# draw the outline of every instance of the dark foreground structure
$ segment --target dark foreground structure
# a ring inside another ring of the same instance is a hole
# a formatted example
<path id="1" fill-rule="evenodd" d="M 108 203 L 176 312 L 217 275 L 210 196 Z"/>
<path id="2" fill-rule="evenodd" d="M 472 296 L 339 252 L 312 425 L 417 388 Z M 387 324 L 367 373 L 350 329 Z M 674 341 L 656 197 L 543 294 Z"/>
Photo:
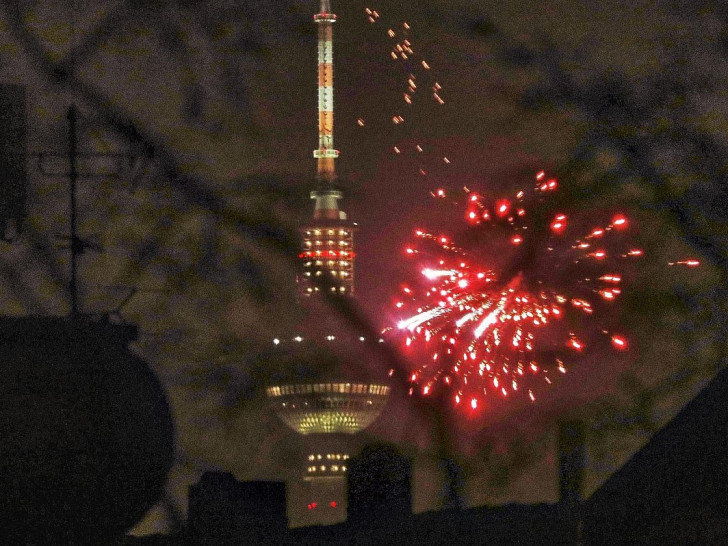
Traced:
<path id="1" fill-rule="evenodd" d="M 411 462 L 389 445 L 367 446 L 360 455 L 351 460 L 347 481 L 349 497 L 346 523 L 288 529 L 285 514 L 285 486 L 279 482 L 239 482 L 227 473 L 206 473 L 190 492 L 188 532 L 177 537 L 153 537 L 137 539 L 137 543 L 160 544 L 422 544 L 440 545 L 449 541 L 457 544 L 542 545 L 569 544 L 568 527 L 562 517 L 563 512 L 558 505 L 512 505 L 495 508 L 454 509 L 412 514 Z"/>
<path id="2" fill-rule="evenodd" d="M 597 545 L 638 544 L 728 544 L 728 370 L 721 370 L 709 384 L 639 451 L 585 502 L 583 523 L 585 543 Z"/>
<path id="3" fill-rule="evenodd" d="M 77 315 L 73 317 L 48 317 L 44 316 L 0 317 L 0 369 L 3 379 L 0 383 L 0 544 L 21 545 L 107 544 L 133 526 L 161 496 L 174 455 L 174 433 L 170 411 L 161 385 L 147 364 L 129 351 L 128 344 L 136 338 L 136 328 L 130 325 L 111 323 L 108 316 Z"/>
<path id="4" fill-rule="evenodd" d="M 559 433 L 559 485 L 561 498 L 559 504 L 517 505 L 444 510 L 411 514 L 411 462 L 390 446 L 370 446 L 350 462 L 348 478 L 349 500 L 346 522 L 335 525 L 287 529 L 285 515 L 284 486 L 278 482 L 241 484 L 228 474 L 206 474 L 191 491 L 188 531 L 175 537 L 150 537 L 128 540 L 132 544 L 418 544 L 571 545 L 728 544 L 728 371 L 723 370 L 657 434 L 585 502 L 580 492 L 584 458 L 584 426 L 577 422 L 561 423 Z"/>

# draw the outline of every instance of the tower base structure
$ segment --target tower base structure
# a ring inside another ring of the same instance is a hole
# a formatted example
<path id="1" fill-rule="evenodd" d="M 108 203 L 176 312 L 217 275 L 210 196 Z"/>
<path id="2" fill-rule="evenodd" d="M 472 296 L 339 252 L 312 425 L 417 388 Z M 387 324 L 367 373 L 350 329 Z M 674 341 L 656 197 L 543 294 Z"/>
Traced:
<path id="1" fill-rule="evenodd" d="M 301 476 L 301 487 L 302 493 L 301 506 L 305 506 L 312 524 L 328 525 L 342 522 L 346 520 L 348 502 L 347 501 L 346 475 L 351 454 L 356 448 L 353 444 L 351 436 L 342 434 L 314 434 L 306 436 L 306 451 L 303 470 Z"/>

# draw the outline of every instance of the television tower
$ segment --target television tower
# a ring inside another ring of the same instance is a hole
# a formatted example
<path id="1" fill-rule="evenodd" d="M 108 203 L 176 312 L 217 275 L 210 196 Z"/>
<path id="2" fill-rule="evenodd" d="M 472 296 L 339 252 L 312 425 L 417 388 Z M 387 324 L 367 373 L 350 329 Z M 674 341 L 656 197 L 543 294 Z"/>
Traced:
<path id="1" fill-rule="evenodd" d="M 287 372 L 285 380 L 266 389 L 266 394 L 275 412 L 291 428 L 306 438 L 307 452 L 302 463 L 302 478 L 306 488 L 301 510 L 308 510 L 307 524 L 328 524 L 343 521 L 346 517 L 346 475 L 350 446 L 346 438 L 368 427 L 380 414 L 388 398 L 390 387 L 383 383 L 369 381 L 364 373 L 367 366 L 362 335 L 354 335 L 341 326 L 340 319 L 325 304 L 322 290 L 330 291 L 334 297 L 348 298 L 354 296 L 354 231 L 356 226 L 338 206 L 343 193 L 335 187 L 336 176 L 335 161 L 340 152 L 334 148 L 333 73 L 333 24 L 337 17 L 331 10 L 330 0 L 320 0 L 320 11 L 313 16 L 318 29 L 318 148 L 312 152 L 317 164 L 315 189 L 309 194 L 315 203 L 313 216 L 300 227 L 302 243 L 298 290 L 301 302 L 308 315 L 308 322 L 288 339 L 274 339 L 275 357 Z"/>
<path id="2" fill-rule="evenodd" d="M 299 281 L 302 296 L 310 296 L 321 289 L 320 283 L 314 282 L 325 275 L 331 291 L 349 295 L 353 295 L 353 240 L 354 224 L 347 221 L 347 214 L 339 209 L 338 201 L 343 197 L 343 193 L 335 187 L 336 176 L 335 161 L 340 152 L 334 148 L 333 44 L 333 25 L 337 17 L 331 11 L 330 0 L 320 0 L 320 12 L 313 16 L 318 29 L 318 148 L 312 153 L 317 162 L 316 177 L 316 188 L 309 194 L 315 202 L 312 225 L 303 226 L 301 230 L 303 237 L 303 249 L 300 256 L 303 260 L 304 272 Z"/>

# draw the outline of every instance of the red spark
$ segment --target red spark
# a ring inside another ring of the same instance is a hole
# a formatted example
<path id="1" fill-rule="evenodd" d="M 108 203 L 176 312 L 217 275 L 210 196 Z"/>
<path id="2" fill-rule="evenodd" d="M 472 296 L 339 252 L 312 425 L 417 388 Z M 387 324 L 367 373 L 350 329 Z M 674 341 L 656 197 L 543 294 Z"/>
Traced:
<path id="1" fill-rule="evenodd" d="M 507 216 L 510 210 L 511 206 L 510 201 L 506 199 L 501 199 L 495 202 L 495 207 L 496 215 L 501 218 Z"/>
<path id="2" fill-rule="evenodd" d="M 624 229 L 628 226 L 628 222 L 626 217 L 620 214 L 615 216 L 614 216 L 611 222 L 611 224 L 616 227 L 614 228 L 620 229 Z"/>
<path id="3" fill-rule="evenodd" d="M 669 265 L 684 265 L 688 267 L 696 267 L 700 266 L 700 261 L 695 259 L 685 259 L 687 260 L 676 261 L 678 262 L 669 263 Z"/>
<path id="4" fill-rule="evenodd" d="M 554 218 L 550 225 L 551 231 L 557 234 L 561 234 L 565 230 L 566 226 L 566 215 L 562 214 L 557 214 Z"/>

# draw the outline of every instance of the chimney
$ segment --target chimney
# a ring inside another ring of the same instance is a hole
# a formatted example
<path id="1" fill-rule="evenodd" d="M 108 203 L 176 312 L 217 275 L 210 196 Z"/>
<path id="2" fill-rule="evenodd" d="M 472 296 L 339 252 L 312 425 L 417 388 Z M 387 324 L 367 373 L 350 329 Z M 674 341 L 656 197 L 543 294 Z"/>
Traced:
<path id="1" fill-rule="evenodd" d="M 566 527 L 572 544 L 580 544 L 581 514 L 581 508 L 583 501 L 583 486 L 586 457 L 585 440 L 585 427 L 583 422 L 578 420 L 570 420 L 559 423 L 558 438 L 559 464 L 559 506 Z"/>
<path id="2" fill-rule="evenodd" d="M 284 543 L 288 537 L 286 510 L 286 490 L 284 482 L 264 481 L 238 482 L 232 474 L 224 472 L 205 472 L 198 483 L 190 487 L 188 521 L 191 538 L 195 544 L 227 544 Z"/>
<path id="3" fill-rule="evenodd" d="M 411 477 L 411 461 L 400 453 L 392 446 L 384 444 L 365 446 L 360 455 L 350 460 L 348 475 L 348 520 L 353 524 L 365 524 L 370 525 L 374 522 L 390 522 L 394 520 L 404 520 L 411 516 L 412 508 Z"/>
<path id="4" fill-rule="evenodd" d="M 26 89 L 23 85 L 1 84 L 0 89 L 0 240 L 13 240 L 20 232 L 24 221 L 27 215 L 26 204 L 27 185 L 26 162 L 27 149 L 26 138 Z"/>

